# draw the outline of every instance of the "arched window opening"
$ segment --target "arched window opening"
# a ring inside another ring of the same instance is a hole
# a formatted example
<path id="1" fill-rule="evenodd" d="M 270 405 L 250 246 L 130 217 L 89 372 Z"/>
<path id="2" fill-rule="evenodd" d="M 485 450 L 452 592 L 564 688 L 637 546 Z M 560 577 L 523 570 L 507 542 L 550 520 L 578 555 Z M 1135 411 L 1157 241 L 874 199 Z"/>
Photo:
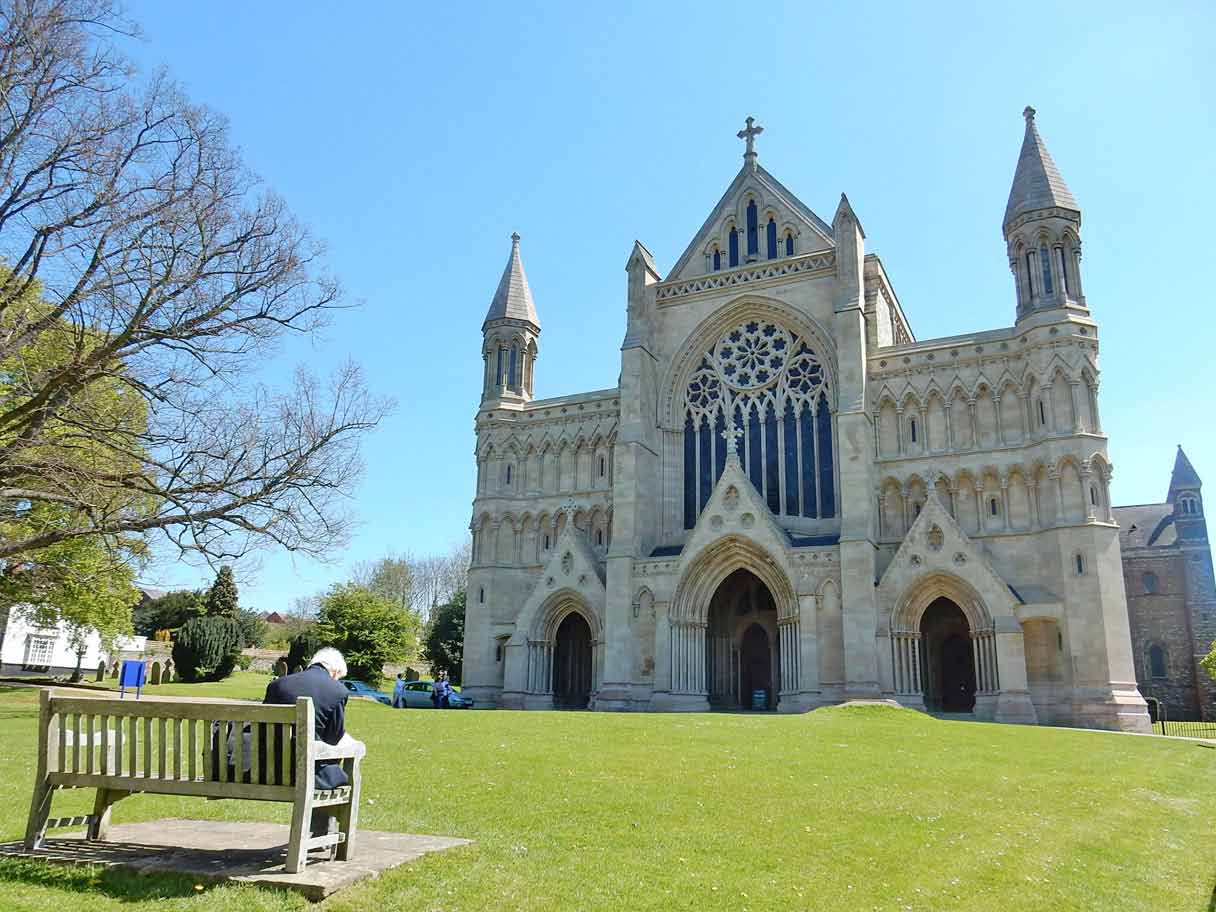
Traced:
<path id="1" fill-rule="evenodd" d="M 606 473 L 606 460 L 602 455 L 599 459 L 599 475 L 602 479 Z"/>
<path id="2" fill-rule="evenodd" d="M 730 229 L 728 237 L 728 263 L 731 268 L 738 266 L 739 262 L 739 234 L 737 229 L 733 225 Z"/>
<path id="3" fill-rule="evenodd" d="M 1060 272 L 1061 280 L 1063 284 L 1066 296 L 1072 297 L 1072 289 L 1067 267 L 1066 257 L 1063 246 L 1055 248 L 1057 255 L 1057 260 Z"/>
<path id="4" fill-rule="evenodd" d="M 1042 268 L 1042 275 L 1044 295 L 1049 296 L 1053 294 L 1053 287 L 1051 261 L 1048 254 L 1048 249 L 1045 243 L 1040 246 L 1040 261 Z"/>
<path id="5" fill-rule="evenodd" d="M 774 218 L 771 215 L 767 222 L 766 231 L 767 258 L 774 259 L 778 257 L 777 242 L 777 226 Z"/>
<path id="6" fill-rule="evenodd" d="M 543 540 L 543 550 L 548 551 L 550 548 L 550 538 L 549 534 L 545 534 Z"/>
<path id="7" fill-rule="evenodd" d="M 496 663 L 500 663 L 502 660 L 502 647 L 501 643 L 497 643 L 495 650 L 495 659 Z"/>
<path id="8" fill-rule="evenodd" d="M 1142 580 L 1143 590 L 1145 594 L 1155 594 L 1158 590 L 1158 578 L 1154 572 L 1145 572 L 1142 576 Z"/>
<path id="9" fill-rule="evenodd" d="M 1096 486 L 1091 485 L 1090 490 L 1091 504 L 1095 506 L 1099 506 L 1099 500 Z"/>
<path id="10" fill-rule="evenodd" d="M 922 505 L 919 501 L 915 502 L 913 506 L 914 518 L 918 518 L 922 509 Z"/>
<path id="11" fill-rule="evenodd" d="M 991 498 L 989 504 L 990 502 L 990 514 L 994 517 L 998 516 L 999 512 L 998 502 L 996 498 Z"/>
<path id="12" fill-rule="evenodd" d="M 518 376 L 518 346 L 512 345 L 509 358 L 508 389 L 517 390 L 519 385 Z"/>
<path id="13" fill-rule="evenodd" d="M 485 594 L 484 587 L 479 587 L 479 603 L 484 603 L 485 599 Z"/>
<path id="14" fill-rule="evenodd" d="M 508 487 L 512 482 L 512 465 L 508 464 L 506 468 L 505 482 Z"/>
<path id="15" fill-rule="evenodd" d="M 1083 555 L 1081 553 L 1077 553 L 1074 558 L 1076 574 L 1079 575 L 1084 575 L 1085 569 L 1085 563 Z"/>
<path id="16" fill-rule="evenodd" d="M 596 535 L 596 546 L 603 546 L 603 531 L 598 529 L 597 528 Z"/>
<path id="17" fill-rule="evenodd" d="M 1148 650 L 1149 666 L 1150 676 L 1154 678 L 1164 678 L 1168 677 L 1168 671 L 1165 651 L 1164 647 L 1159 644 L 1152 644 Z"/>
<path id="18" fill-rule="evenodd" d="M 910 420 L 910 434 L 912 443 L 917 443 L 917 423 L 915 417 Z"/>
<path id="19" fill-rule="evenodd" d="M 1034 290 L 1032 278 L 1034 271 L 1034 251 L 1027 251 L 1025 256 L 1027 275 L 1027 294 L 1031 299 L 1034 295 Z"/>
<path id="20" fill-rule="evenodd" d="M 1040 426 L 1045 426 L 1046 424 L 1045 406 L 1044 402 L 1041 398 L 1038 402 L 1038 409 L 1040 421 Z"/>
<path id="21" fill-rule="evenodd" d="M 495 385 L 500 387 L 503 385 L 504 363 L 504 349 L 500 346 L 496 352 L 496 362 Z"/>
<path id="22" fill-rule="evenodd" d="M 747 255 L 750 257 L 757 255 L 758 251 L 758 215 L 755 200 L 749 200 L 746 210 L 747 244 Z"/>
<path id="23" fill-rule="evenodd" d="M 720 271 L 721 267 L 721 252 L 717 246 L 715 245 L 712 252 L 712 267 L 714 271 Z"/>
<path id="24" fill-rule="evenodd" d="M 734 421 L 736 455 L 752 483 L 774 514 L 812 518 L 834 518 L 836 513 L 833 423 L 825 371 L 815 352 L 796 334 L 777 323 L 752 319 L 729 330 L 705 353 L 689 381 L 684 393 L 683 480 L 684 528 L 692 529 L 725 465 L 727 415 Z"/>
<path id="25" fill-rule="evenodd" d="M 787 230 L 785 237 L 785 256 L 794 256 L 794 237 L 791 231 Z"/>

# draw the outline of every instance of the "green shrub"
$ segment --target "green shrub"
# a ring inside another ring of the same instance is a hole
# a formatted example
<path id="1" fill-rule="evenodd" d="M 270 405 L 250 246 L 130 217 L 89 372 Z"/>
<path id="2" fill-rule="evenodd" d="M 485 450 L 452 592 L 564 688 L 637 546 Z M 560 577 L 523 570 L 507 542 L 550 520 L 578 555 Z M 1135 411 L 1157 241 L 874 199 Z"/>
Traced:
<path id="1" fill-rule="evenodd" d="M 240 626 L 234 618 L 221 616 L 206 616 L 188 620 L 178 632 L 173 648 L 173 662 L 182 680 L 187 682 L 216 681 L 225 678 L 231 674 L 237 663 L 241 640 Z"/>
<path id="2" fill-rule="evenodd" d="M 250 655 L 238 654 L 236 658 L 236 666 L 242 671 L 248 671 L 252 665 L 253 659 Z"/>

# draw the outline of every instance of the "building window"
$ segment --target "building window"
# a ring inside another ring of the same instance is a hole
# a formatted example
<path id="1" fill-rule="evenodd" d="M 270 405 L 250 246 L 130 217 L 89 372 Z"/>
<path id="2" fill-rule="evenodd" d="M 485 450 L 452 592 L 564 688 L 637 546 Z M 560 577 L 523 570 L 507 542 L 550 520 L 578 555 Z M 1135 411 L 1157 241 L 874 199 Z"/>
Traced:
<path id="1" fill-rule="evenodd" d="M 785 238 L 785 256 L 794 256 L 794 238 L 792 232 L 787 231 Z"/>
<path id="2" fill-rule="evenodd" d="M 495 386 L 501 386 L 503 382 L 504 360 L 504 351 L 502 348 L 498 348 L 496 358 L 497 356 L 495 382 Z"/>
<path id="3" fill-rule="evenodd" d="M 505 481 L 506 485 L 510 485 L 512 481 L 512 467 L 509 463 L 506 468 L 506 472 Z"/>
<path id="4" fill-rule="evenodd" d="M 770 215 L 766 228 L 766 237 L 767 255 L 769 259 L 776 259 L 778 254 L 777 239 L 777 227 L 774 219 Z"/>
<path id="5" fill-rule="evenodd" d="M 502 660 L 502 647 L 501 643 L 497 643 L 495 651 L 495 659 L 496 663 L 501 662 Z"/>
<path id="6" fill-rule="evenodd" d="M 1033 283 L 1032 278 L 1034 270 L 1034 252 L 1029 250 L 1026 254 L 1027 284 L 1028 297 L 1033 297 Z"/>
<path id="7" fill-rule="evenodd" d="M 729 232 L 728 239 L 728 265 L 733 268 L 739 264 L 739 234 L 736 228 L 732 226 Z"/>
<path id="8" fill-rule="evenodd" d="M 27 640 L 27 644 L 25 665 L 32 667 L 49 667 L 52 663 L 55 639 L 51 637 L 30 635 Z"/>
<path id="9" fill-rule="evenodd" d="M 605 458 L 601 456 L 599 459 L 599 474 L 601 478 L 605 476 L 606 472 L 606 462 Z"/>
<path id="10" fill-rule="evenodd" d="M 1063 652 L 1063 644 L 1062 631 L 1057 630 L 1057 641 L 1058 651 Z"/>
<path id="11" fill-rule="evenodd" d="M 1040 420 L 1040 426 L 1046 426 L 1045 405 L 1041 398 L 1038 402 L 1038 409 Z"/>
<path id="12" fill-rule="evenodd" d="M 1044 294 L 1048 296 L 1053 295 L 1053 288 L 1051 262 L 1048 253 L 1047 245 L 1043 244 L 1040 249 L 1040 261 L 1042 268 L 1042 273 Z"/>
<path id="13" fill-rule="evenodd" d="M 1091 486 L 1090 490 L 1091 500 L 1091 505 L 1097 506 L 1099 502 L 1098 499 L 1097 490 L 1095 486 Z"/>
<path id="14" fill-rule="evenodd" d="M 721 251 L 715 246 L 712 253 L 712 267 L 714 271 L 720 271 L 721 267 Z"/>
<path id="15" fill-rule="evenodd" d="M 914 518 L 918 518 L 921 512 L 922 506 L 921 502 L 915 502 L 913 506 Z"/>
<path id="16" fill-rule="evenodd" d="M 754 200 L 749 200 L 746 210 L 747 240 L 747 253 L 749 257 L 754 256 L 758 253 L 758 217 L 756 205 Z"/>
<path id="17" fill-rule="evenodd" d="M 518 376 L 518 350 L 517 346 L 513 345 L 510 351 L 508 381 L 508 388 L 515 390 L 519 387 Z"/>
<path id="18" fill-rule="evenodd" d="M 1164 678 L 1168 677 L 1168 673 L 1165 650 L 1160 644 L 1152 644 L 1148 650 L 1148 660 L 1150 676 L 1154 678 Z"/>
<path id="19" fill-rule="evenodd" d="M 1158 578 L 1154 572 L 1145 572 L 1142 576 L 1143 591 L 1147 594 L 1155 594 L 1158 590 Z"/>
<path id="20" fill-rule="evenodd" d="M 910 420 L 910 428 L 911 442 L 916 444 L 917 440 L 917 423 L 914 417 L 913 419 Z"/>
<path id="21" fill-rule="evenodd" d="M 596 530 L 596 543 L 598 547 L 603 545 L 603 530 Z"/>
<path id="22" fill-rule="evenodd" d="M 1072 292 L 1071 285 L 1068 274 L 1065 255 L 1063 247 L 1057 247 L 1058 261 L 1060 272 L 1066 295 L 1071 296 Z"/>
<path id="23" fill-rule="evenodd" d="M 994 498 L 990 498 L 990 514 L 995 518 L 998 514 L 999 510 L 998 505 L 998 501 Z"/>
<path id="24" fill-rule="evenodd" d="M 485 597 L 484 587 L 479 587 L 479 603 L 484 603 Z"/>
<path id="25" fill-rule="evenodd" d="M 543 550 L 548 551 L 550 548 L 550 536 L 546 533 L 543 540 Z"/>
<path id="26" fill-rule="evenodd" d="M 1080 553 L 1075 554 L 1075 567 L 1077 575 L 1083 575 L 1085 571 L 1085 564 L 1083 555 Z"/>

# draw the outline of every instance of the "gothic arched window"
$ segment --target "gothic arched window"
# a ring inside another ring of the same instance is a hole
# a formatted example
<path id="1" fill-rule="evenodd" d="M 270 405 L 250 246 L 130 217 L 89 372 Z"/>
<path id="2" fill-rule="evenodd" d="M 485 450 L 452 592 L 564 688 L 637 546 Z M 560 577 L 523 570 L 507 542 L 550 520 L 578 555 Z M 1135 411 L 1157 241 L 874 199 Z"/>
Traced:
<path id="1" fill-rule="evenodd" d="M 1065 253 L 1063 246 L 1055 247 L 1057 255 L 1057 260 L 1060 272 L 1061 279 L 1066 295 L 1071 296 L 1072 292 L 1070 279 L 1069 279 Z"/>
<path id="2" fill-rule="evenodd" d="M 1053 286 L 1051 262 L 1046 244 L 1045 243 L 1040 246 L 1039 256 L 1042 273 L 1044 295 L 1048 296 L 1053 294 Z"/>
<path id="3" fill-rule="evenodd" d="M 1152 644 L 1148 650 L 1148 660 L 1150 676 L 1154 678 L 1164 678 L 1168 677 L 1168 673 L 1165 650 L 1160 644 Z"/>
<path id="4" fill-rule="evenodd" d="M 749 320 L 728 331 L 705 353 L 686 386 L 684 400 L 684 527 L 692 529 L 726 463 L 726 415 L 732 416 L 737 456 L 749 478 L 774 514 L 828 519 L 836 516 L 833 421 L 825 370 L 816 353 L 800 337 L 774 321 Z"/>
<path id="5" fill-rule="evenodd" d="M 721 251 L 715 246 L 712 253 L 712 267 L 714 271 L 720 271 L 721 267 Z"/>
<path id="6" fill-rule="evenodd" d="M 777 258 L 777 227 L 774 218 L 770 216 L 766 228 L 766 236 L 767 258 L 772 259 Z"/>
<path id="7" fill-rule="evenodd" d="M 518 346 L 513 344 L 510 350 L 508 380 L 507 385 L 509 389 L 517 390 L 519 386 L 518 363 Z"/>
<path id="8" fill-rule="evenodd" d="M 729 231 L 728 240 L 728 264 L 731 268 L 737 266 L 739 262 L 739 232 L 733 225 Z"/>
<path id="9" fill-rule="evenodd" d="M 749 200 L 746 210 L 747 244 L 747 252 L 748 256 L 755 256 L 758 252 L 758 215 L 756 205 L 754 200 Z"/>
<path id="10" fill-rule="evenodd" d="M 792 231 L 787 231 L 785 238 L 785 256 L 794 256 L 794 237 Z"/>

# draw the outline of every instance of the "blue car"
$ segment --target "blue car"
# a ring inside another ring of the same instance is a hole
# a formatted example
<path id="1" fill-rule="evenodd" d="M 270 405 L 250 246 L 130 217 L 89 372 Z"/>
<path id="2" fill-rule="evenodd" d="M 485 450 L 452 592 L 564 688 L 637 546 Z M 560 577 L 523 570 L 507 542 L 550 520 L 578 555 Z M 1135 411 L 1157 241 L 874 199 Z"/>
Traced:
<path id="1" fill-rule="evenodd" d="M 349 691 L 351 696 L 361 698 L 374 700 L 384 705 L 391 705 L 391 699 L 389 695 L 373 688 L 365 682 L 354 680 L 342 680 L 341 682 L 345 688 Z"/>

